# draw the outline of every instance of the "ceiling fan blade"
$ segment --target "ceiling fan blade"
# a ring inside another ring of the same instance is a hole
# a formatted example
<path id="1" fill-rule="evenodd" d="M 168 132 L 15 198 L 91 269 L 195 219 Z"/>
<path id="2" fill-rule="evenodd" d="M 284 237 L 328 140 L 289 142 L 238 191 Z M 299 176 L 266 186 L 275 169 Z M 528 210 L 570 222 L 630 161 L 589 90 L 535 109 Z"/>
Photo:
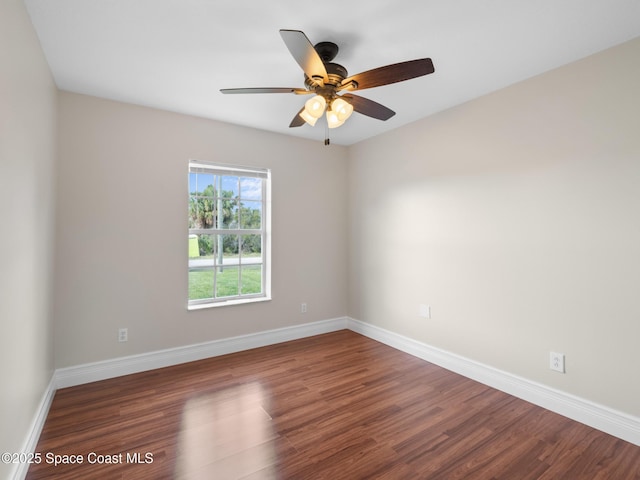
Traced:
<path id="1" fill-rule="evenodd" d="M 306 94 L 315 93 L 304 89 L 296 88 L 281 88 L 261 87 L 259 88 L 242 88 L 220 89 L 221 93 L 226 94 L 245 94 L 268 93 L 285 93 Z"/>
<path id="2" fill-rule="evenodd" d="M 340 97 L 343 98 L 351 104 L 356 112 L 373 118 L 385 121 L 395 115 L 394 111 L 376 102 L 369 99 L 351 94 L 345 94 Z"/>
<path id="3" fill-rule="evenodd" d="M 358 90 L 376 87 L 403 81 L 433 73 L 435 71 L 431 58 L 423 58 L 389 65 L 377 68 L 351 76 L 343 80 L 338 90 L 349 88 L 353 88 L 352 82 L 356 82 Z"/>
<path id="4" fill-rule="evenodd" d="M 294 58 L 308 77 L 319 84 L 328 82 L 328 77 L 326 69 L 322 60 L 307 37 L 302 31 L 281 29 L 280 34 L 287 47 Z"/>
<path id="5" fill-rule="evenodd" d="M 300 110 L 295 116 L 292 120 L 289 126 L 290 128 L 299 127 L 305 124 L 305 120 L 300 117 L 300 114 L 304 111 L 305 107 L 303 106 Z"/>

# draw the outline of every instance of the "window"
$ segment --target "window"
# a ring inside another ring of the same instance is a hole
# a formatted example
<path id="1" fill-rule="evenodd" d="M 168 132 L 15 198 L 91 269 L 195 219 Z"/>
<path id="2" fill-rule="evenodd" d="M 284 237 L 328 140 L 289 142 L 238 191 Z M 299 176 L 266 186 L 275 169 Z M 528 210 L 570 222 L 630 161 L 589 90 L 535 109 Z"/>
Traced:
<path id="1" fill-rule="evenodd" d="M 189 161 L 188 250 L 188 308 L 196 308 L 269 299 L 269 206 L 270 170 L 211 164 L 198 161 Z"/>

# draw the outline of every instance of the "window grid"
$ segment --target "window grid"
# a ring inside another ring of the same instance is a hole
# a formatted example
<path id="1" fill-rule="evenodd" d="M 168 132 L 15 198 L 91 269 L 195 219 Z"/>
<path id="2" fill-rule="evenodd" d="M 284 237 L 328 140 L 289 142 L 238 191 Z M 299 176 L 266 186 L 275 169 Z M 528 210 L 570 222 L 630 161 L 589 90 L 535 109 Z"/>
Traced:
<path id="1" fill-rule="evenodd" d="M 267 192 L 269 185 L 269 175 L 268 171 L 189 162 L 189 306 L 217 305 L 246 300 L 268 298 L 269 291 L 267 239 Z"/>

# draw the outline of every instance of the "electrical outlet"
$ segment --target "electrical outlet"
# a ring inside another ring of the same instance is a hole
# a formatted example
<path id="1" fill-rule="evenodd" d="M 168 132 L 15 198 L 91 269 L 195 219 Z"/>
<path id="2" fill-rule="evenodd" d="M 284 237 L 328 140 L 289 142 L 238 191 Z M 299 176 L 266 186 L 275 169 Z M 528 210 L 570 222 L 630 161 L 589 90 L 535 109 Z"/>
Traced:
<path id="1" fill-rule="evenodd" d="M 128 329 L 126 328 L 120 328 L 118 331 L 118 342 L 127 342 L 128 340 Z"/>
<path id="2" fill-rule="evenodd" d="M 419 317 L 427 319 L 431 319 L 431 314 L 430 307 L 429 305 L 421 304 L 419 306 L 418 313 Z"/>
<path id="3" fill-rule="evenodd" d="M 550 369 L 561 373 L 565 373 L 565 357 L 563 353 L 550 352 Z"/>
<path id="4" fill-rule="evenodd" d="M 307 303 L 301 303 L 300 312 L 303 313 L 307 313 Z"/>

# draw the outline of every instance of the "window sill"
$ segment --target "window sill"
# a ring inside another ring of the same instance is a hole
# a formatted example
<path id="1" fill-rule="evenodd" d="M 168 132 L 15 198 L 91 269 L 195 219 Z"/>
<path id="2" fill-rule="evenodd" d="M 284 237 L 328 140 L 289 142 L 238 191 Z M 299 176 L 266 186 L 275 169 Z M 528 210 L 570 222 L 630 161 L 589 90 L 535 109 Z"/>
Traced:
<path id="1" fill-rule="evenodd" d="M 222 301 L 189 305 L 187 306 L 187 310 L 190 311 L 229 306 L 231 306 L 247 304 L 271 301 L 271 297 L 259 297 L 255 298 L 239 299 L 234 299 L 226 301 Z"/>

